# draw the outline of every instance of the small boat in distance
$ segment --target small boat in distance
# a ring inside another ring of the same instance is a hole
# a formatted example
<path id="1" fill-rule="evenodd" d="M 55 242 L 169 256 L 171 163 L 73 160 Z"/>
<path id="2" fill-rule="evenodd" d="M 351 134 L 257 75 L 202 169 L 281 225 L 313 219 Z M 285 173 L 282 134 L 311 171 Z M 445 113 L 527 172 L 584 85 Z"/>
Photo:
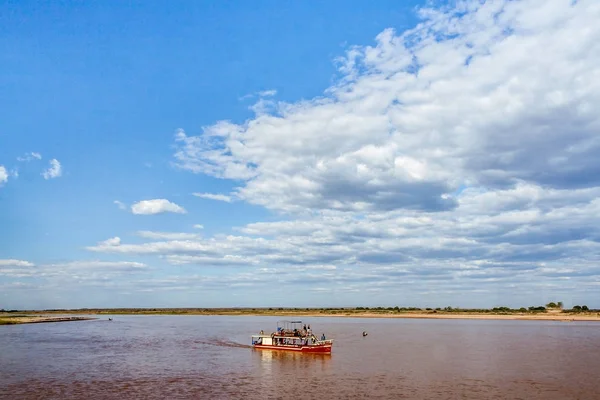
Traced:
<path id="1" fill-rule="evenodd" d="M 270 334 L 266 334 L 262 331 L 257 335 L 252 335 L 252 344 L 254 348 L 259 349 L 281 350 L 305 353 L 316 353 L 331 354 L 333 340 L 327 339 L 323 333 L 321 338 L 317 338 L 312 332 L 310 325 L 303 324 L 302 321 L 277 321 L 277 331 Z"/>

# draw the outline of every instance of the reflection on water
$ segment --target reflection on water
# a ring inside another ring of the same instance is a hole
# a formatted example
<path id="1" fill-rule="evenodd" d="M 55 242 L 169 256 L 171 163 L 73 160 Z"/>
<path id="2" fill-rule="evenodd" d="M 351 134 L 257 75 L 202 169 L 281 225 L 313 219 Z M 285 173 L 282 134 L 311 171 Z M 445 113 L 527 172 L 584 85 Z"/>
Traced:
<path id="1" fill-rule="evenodd" d="M 321 354 L 307 353 L 293 352 L 265 349 L 253 349 L 254 354 L 259 354 L 262 362 L 271 362 L 274 360 L 281 362 L 291 361 L 297 364 L 304 364 L 312 366 L 320 361 L 322 363 L 329 361 L 331 358 L 331 354 Z"/>
<path id="2" fill-rule="evenodd" d="M 592 323 L 562 323 L 526 321 L 389 320 L 383 319 L 315 318 L 309 322 L 335 340 L 332 355 L 306 354 L 273 350 L 256 350 L 249 347 L 250 335 L 275 324 L 277 318 L 262 317 L 118 316 L 112 322 L 98 321 L 6 326 L 0 327 L 0 398 L 13 399 L 91 399 L 130 398 L 149 399 L 184 398 L 279 398 L 288 393 L 313 398 L 413 398 L 444 399 L 451 398 L 596 399 L 600 388 L 597 372 L 600 367 L 600 325 Z"/>
<path id="3" fill-rule="evenodd" d="M 263 349 L 252 349 L 254 357 L 259 359 L 260 371 L 264 371 L 266 375 L 270 375 L 275 368 L 279 378 L 291 375 L 292 378 L 298 374 L 304 374 L 310 370 L 319 373 L 325 373 L 332 357 L 330 354 L 315 354 L 307 353 L 303 354 L 298 352 L 289 352 L 277 350 Z"/>

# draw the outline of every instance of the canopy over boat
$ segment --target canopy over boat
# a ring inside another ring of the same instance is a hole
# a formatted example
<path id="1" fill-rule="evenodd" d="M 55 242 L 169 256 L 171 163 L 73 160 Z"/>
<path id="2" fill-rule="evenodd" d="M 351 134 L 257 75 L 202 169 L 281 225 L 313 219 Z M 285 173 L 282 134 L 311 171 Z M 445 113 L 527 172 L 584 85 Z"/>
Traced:
<path id="1" fill-rule="evenodd" d="M 277 331 L 266 335 L 263 330 L 257 335 L 252 335 L 252 344 L 254 348 L 261 349 L 283 350 L 300 352 L 321 353 L 331 353 L 333 340 L 327 340 L 324 333 L 319 340 L 313 333 L 309 325 L 304 324 L 298 320 L 292 321 L 285 320 L 277 322 Z"/>

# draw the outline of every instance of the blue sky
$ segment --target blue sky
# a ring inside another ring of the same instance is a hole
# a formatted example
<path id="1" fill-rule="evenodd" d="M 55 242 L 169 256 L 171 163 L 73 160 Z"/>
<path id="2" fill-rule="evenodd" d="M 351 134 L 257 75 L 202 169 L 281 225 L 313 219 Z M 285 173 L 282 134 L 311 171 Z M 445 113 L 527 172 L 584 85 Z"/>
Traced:
<path id="1" fill-rule="evenodd" d="M 594 22 L 600 15 L 596 1 L 528 1 L 507 2 L 312 2 L 87 2 L 1 2 L 0 12 L 0 308 L 215 306 L 290 306 L 371 305 L 462 306 L 535 305 L 553 300 L 599 307 L 599 133 L 600 30 Z"/>

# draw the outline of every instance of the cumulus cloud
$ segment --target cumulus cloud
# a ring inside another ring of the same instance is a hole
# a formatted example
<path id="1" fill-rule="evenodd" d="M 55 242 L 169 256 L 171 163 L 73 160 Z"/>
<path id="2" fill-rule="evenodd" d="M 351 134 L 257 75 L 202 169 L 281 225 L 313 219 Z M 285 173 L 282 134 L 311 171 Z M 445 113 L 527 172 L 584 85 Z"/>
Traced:
<path id="1" fill-rule="evenodd" d="M 60 177 L 62 174 L 62 167 L 60 163 L 57 159 L 51 159 L 49 163 L 50 164 L 48 168 L 42 172 L 42 175 L 46 180 Z"/>
<path id="2" fill-rule="evenodd" d="M 226 202 L 230 203 L 232 200 L 231 196 L 221 194 L 201 193 L 193 193 L 194 196 L 207 199 Z"/>
<path id="3" fill-rule="evenodd" d="M 131 210 L 133 214 L 146 215 L 151 215 L 163 213 L 168 212 L 174 213 L 185 214 L 186 210 L 177 204 L 173 203 L 166 199 L 154 199 L 150 200 L 144 200 L 136 203 L 131 206 Z"/>
<path id="4" fill-rule="evenodd" d="M 338 61 L 339 79 L 318 98 L 290 103 L 261 98 L 253 108 L 255 116 L 241 123 L 220 120 L 197 133 L 176 132 L 174 161 L 184 170 L 229 180 L 239 186 L 226 198 L 246 201 L 277 212 L 280 219 L 251 223 L 235 228 L 235 234 L 191 237 L 189 233 L 145 233 L 143 242 L 115 237 L 86 248 L 97 253 L 153 256 L 182 270 L 215 266 L 212 274 L 171 276 L 139 282 L 143 290 L 185 290 L 241 287 L 288 291 L 293 289 L 351 302 L 378 299 L 439 303 L 448 299 L 459 305 L 490 306 L 509 298 L 512 305 L 571 298 L 595 299 L 600 282 L 600 165 L 599 114 L 594 111 L 600 106 L 600 6 L 594 1 L 528 1 L 464 2 L 440 8 L 418 10 L 422 22 L 406 32 L 382 31 L 371 46 L 353 46 Z M 198 194 L 207 199 L 225 195 Z M 368 293 L 369 299 L 355 295 Z"/>
<path id="5" fill-rule="evenodd" d="M 188 241 L 167 241 L 148 244 L 128 244 L 106 249 L 99 245 L 94 250 L 159 255 L 179 264 L 236 254 L 256 268 L 268 268 L 291 285 L 318 284 L 320 289 L 351 293 L 368 287 L 375 292 L 395 287 L 417 295 L 535 291 L 561 293 L 579 289 L 591 294 L 600 283 L 599 213 L 600 178 L 600 114 L 593 111 L 600 107 L 600 24 L 600 4 L 593 1 L 466 1 L 439 8 L 420 8 L 421 23 L 402 33 L 387 28 L 376 37 L 375 45 L 351 47 L 338 61 L 339 79 L 318 98 L 291 103 L 261 98 L 253 108 L 255 116 L 241 123 L 219 121 L 195 134 L 177 131 L 175 161 L 181 169 L 233 181 L 238 185 L 231 196 L 279 212 L 286 220 L 254 223 L 238 228 L 240 235 Z M 315 265 L 335 265 L 337 270 L 297 271 Z"/>
<path id="6" fill-rule="evenodd" d="M 558 188 L 595 186 L 600 168 L 598 159 L 600 118 L 594 111 L 600 103 L 600 43 L 600 29 L 594 21 L 600 16 L 599 5 L 592 1 L 536 1 L 462 2 L 456 7 L 420 10 L 423 21 L 415 28 L 400 34 L 388 29 L 377 36 L 375 46 L 353 47 L 340 62 L 341 79 L 320 98 L 296 103 L 277 102 L 272 112 L 263 111 L 241 124 L 222 121 L 204 129 L 200 135 L 193 136 L 181 131 L 175 136 L 178 150 L 174 156 L 180 167 L 194 172 L 243 182 L 237 194 L 241 199 L 273 209 L 288 211 L 323 209 L 359 211 L 370 210 L 416 209 L 434 211 L 456 208 L 457 204 L 449 194 L 464 186 L 508 187 L 518 180 Z"/>
<path id="7" fill-rule="evenodd" d="M 6 169 L 3 165 L 0 165 L 0 186 L 1 186 L 8 181 L 8 177 L 9 175 Z"/>
<path id="8" fill-rule="evenodd" d="M 195 224 L 194 223 L 193 228 L 198 229 L 204 229 L 204 226 L 201 224 Z"/>

